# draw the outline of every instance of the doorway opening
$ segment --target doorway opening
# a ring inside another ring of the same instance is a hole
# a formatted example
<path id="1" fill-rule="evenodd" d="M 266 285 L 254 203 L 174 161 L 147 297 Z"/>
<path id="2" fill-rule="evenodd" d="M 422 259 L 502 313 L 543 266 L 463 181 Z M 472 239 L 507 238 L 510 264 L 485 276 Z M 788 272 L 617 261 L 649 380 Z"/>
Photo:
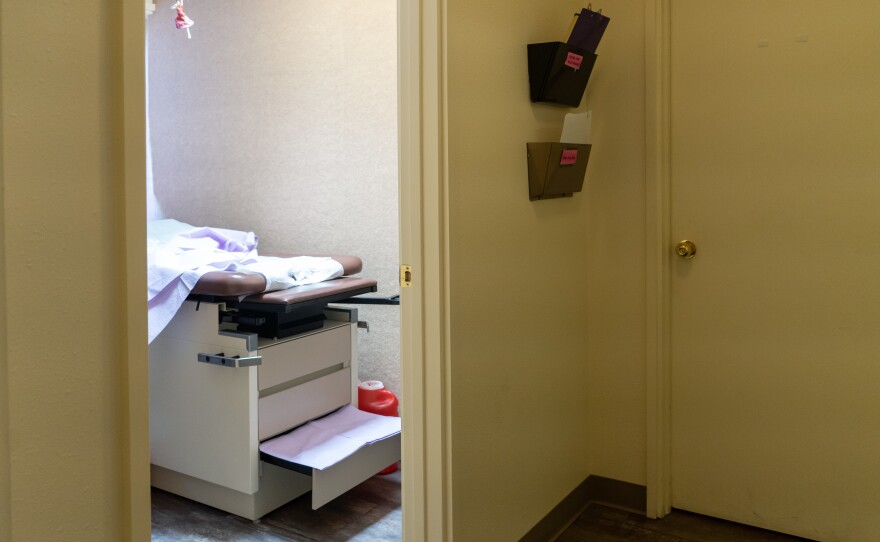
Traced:
<path id="1" fill-rule="evenodd" d="M 147 214 L 152 218 L 172 218 L 189 224 L 255 232 L 259 237 L 259 249 L 267 252 L 355 254 L 363 259 L 362 275 L 378 279 L 377 297 L 390 298 L 397 294 L 397 267 L 399 250 L 397 164 L 397 5 L 395 1 L 372 2 L 366 7 L 346 2 L 300 3 L 267 0 L 249 5 L 247 10 L 231 10 L 204 3 L 186 2 L 186 16 L 195 23 L 187 30 L 174 28 L 176 13 L 163 3 L 147 20 L 148 78 L 148 198 L 156 196 Z M 399 307 L 392 305 L 358 305 L 358 319 L 370 325 L 358 332 L 359 380 L 379 380 L 401 397 Z"/>

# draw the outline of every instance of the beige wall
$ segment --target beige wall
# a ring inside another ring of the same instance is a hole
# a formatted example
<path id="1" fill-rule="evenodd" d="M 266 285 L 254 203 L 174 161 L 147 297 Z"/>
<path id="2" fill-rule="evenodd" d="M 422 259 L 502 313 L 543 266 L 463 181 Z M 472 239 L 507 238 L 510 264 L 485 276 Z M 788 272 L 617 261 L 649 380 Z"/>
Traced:
<path id="1" fill-rule="evenodd" d="M 599 4 L 612 20 L 597 52 L 599 57 L 585 100 L 592 105 L 594 148 L 590 166 L 587 199 L 587 261 L 584 275 L 588 292 L 588 320 L 589 406 L 588 415 L 590 440 L 593 444 L 593 474 L 645 485 L 646 450 L 645 271 L 645 10 L 644 2 L 606 1 Z"/>
<path id="2" fill-rule="evenodd" d="M 187 3 L 187 13 L 195 22 L 190 39 L 173 25 L 173 10 L 161 9 L 148 19 L 150 120 L 155 194 L 166 216 L 191 223 L 254 231 L 259 235 L 261 251 L 328 252 L 360 255 L 364 261 L 363 275 L 379 280 L 380 295 L 398 294 L 397 93 L 396 0 L 315 0 L 259 0 L 240 10 L 227 3 Z M 380 380 L 399 395 L 399 307 L 360 306 L 360 319 L 370 322 L 371 332 L 360 332 L 360 378 Z"/>
<path id="3" fill-rule="evenodd" d="M 4 253 L 2 317 L 6 330 L 0 373 L 0 385 L 5 388 L 0 405 L 0 474 L 0 540 L 123 540 L 127 527 L 126 488 L 123 445 L 126 423 L 124 372 L 125 308 L 121 267 L 123 202 L 121 9 L 116 2 L 91 0 L 76 2 L 49 0 L 39 3 L 3 2 L 0 14 L 0 64 L 2 71 L 2 153 L 3 213 L 1 241 Z"/>
<path id="4" fill-rule="evenodd" d="M 529 103 L 525 44 L 563 39 L 572 13 L 583 6 L 575 2 L 537 2 L 526 0 L 492 3 L 451 0 L 448 4 L 448 131 L 452 393 L 452 465 L 454 540 L 484 540 L 487 533 L 495 533 L 498 540 L 513 540 L 523 534 L 590 473 L 607 474 L 630 481 L 644 482 L 644 308 L 644 141 L 643 4 L 607 2 L 601 7 L 613 18 L 581 110 L 593 110 L 593 150 L 584 191 L 567 200 L 528 201 L 525 142 L 559 140 L 565 108 Z"/>
<path id="5" fill-rule="evenodd" d="M 9 458 L 9 401 L 7 343 L 7 311 L 0 308 L 0 541 L 7 542 L 11 537 L 11 510 L 10 506 L 11 492 L 11 468 Z M 2 22 L 0 24 L 0 187 L 5 185 L 5 165 L 4 157 L 5 147 L 4 143 L 5 127 L 3 83 L 5 73 L 2 68 L 4 55 L 7 45 L 3 39 L 4 33 Z M 6 298 L 5 201 L 4 190 L 0 189 L 0 297 L 4 302 L 0 307 L 4 307 Z M 0 16 L 4 15 L 0 7 Z"/>

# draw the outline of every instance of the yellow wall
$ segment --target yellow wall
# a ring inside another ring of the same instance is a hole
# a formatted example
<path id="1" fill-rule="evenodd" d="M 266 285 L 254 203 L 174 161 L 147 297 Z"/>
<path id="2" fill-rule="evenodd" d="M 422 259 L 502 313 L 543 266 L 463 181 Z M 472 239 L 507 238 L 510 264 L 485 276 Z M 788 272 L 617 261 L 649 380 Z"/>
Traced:
<path id="1" fill-rule="evenodd" d="M 40 2 L 3 2 L 0 14 L 0 64 L 2 71 L 2 150 L 3 216 L 0 240 L 4 252 L 2 316 L 7 326 L 1 366 L 0 386 L 8 385 L 0 407 L 0 483 L 0 540 L 118 541 L 127 538 L 127 511 L 124 433 L 127 428 L 125 401 L 125 302 L 123 292 L 123 155 L 121 7 L 111 0 L 48 0 Z"/>
<path id="2" fill-rule="evenodd" d="M 598 61 L 580 110 L 593 110 L 593 152 L 584 191 L 571 198 L 533 202 L 528 201 L 525 142 L 558 140 L 566 108 L 529 103 L 526 55 L 526 43 L 563 40 L 572 13 L 584 7 L 577 2 L 514 0 L 503 4 L 450 0 L 447 13 L 448 135 L 451 354 L 453 527 L 455 541 L 484 540 L 489 532 L 498 540 L 513 540 L 521 536 L 589 474 L 600 474 L 637 483 L 645 483 L 644 275 L 644 4 L 629 2 L 604 2 L 602 8 L 613 20 L 598 51 Z"/>
<path id="3" fill-rule="evenodd" d="M 9 419 L 8 415 L 9 403 L 7 358 L 6 353 L 7 346 L 6 335 L 6 311 L 0 308 L 0 541 L 6 542 L 11 538 L 10 481 L 10 473 L 8 429 Z M 0 300 L 6 300 L 5 202 L 3 186 L 5 185 L 4 151 L 5 151 L 3 122 L 3 84 L 4 74 L 2 70 L 5 46 L 3 39 L 3 25 L 0 23 Z M 5 306 L 4 302 L 0 307 Z"/>
<path id="4" fill-rule="evenodd" d="M 585 413 L 587 409 L 587 284 L 580 279 L 587 265 L 587 199 L 583 193 L 573 198 L 532 202 L 528 198 L 525 145 L 530 141 L 558 141 L 564 109 L 529 103 L 526 55 L 526 43 L 561 40 L 576 4 L 569 2 L 508 1 L 503 4 L 454 0 L 448 2 L 448 156 L 450 259 L 452 499 L 453 537 L 457 542 L 518 539 L 591 472 Z"/>
<path id="5" fill-rule="evenodd" d="M 585 98 L 592 106 L 595 147 L 590 166 L 587 200 L 588 257 L 584 276 L 588 291 L 588 318 L 589 406 L 588 417 L 593 453 L 593 474 L 645 485 L 646 445 L 645 284 L 645 3 L 619 0 L 599 4 L 612 19 L 598 50 L 599 58 Z"/>
<path id="6" fill-rule="evenodd" d="M 592 353 L 607 354 L 609 339 L 591 332 L 592 319 L 615 313 L 605 295 L 599 307 L 589 294 L 613 281 L 644 281 L 641 245 L 634 260 L 621 253 L 612 257 L 613 270 L 623 277 L 596 273 L 606 256 L 596 252 L 611 235 L 618 235 L 616 210 L 604 206 L 620 204 L 626 215 L 643 210 L 643 131 L 642 10 L 622 3 L 609 31 L 614 43 L 601 45 L 593 83 L 580 108 L 594 112 L 594 148 L 585 191 L 572 198 L 534 202 L 528 201 L 525 142 L 558 140 L 566 108 L 529 103 L 525 44 L 563 39 L 571 14 L 581 6 L 574 2 L 513 1 L 502 5 L 451 0 L 448 9 L 448 130 L 452 392 L 452 463 L 454 539 L 479 541 L 491 532 L 500 540 L 520 537 L 593 470 L 596 457 L 607 458 L 590 428 L 608 433 L 600 423 L 590 425 Z M 602 359 L 603 363 L 641 364 L 640 329 L 634 329 L 639 336 L 614 359 Z M 626 246 L 637 243 L 641 219 L 637 214 L 634 224 L 627 225 L 622 233 Z M 610 469 L 638 482 L 642 464 Z M 627 327 L 614 338 L 631 333 L 638 316 L 614 319 L 613 324 Z M 639 436 L 602 435 L 628 444 Z M 638 283 L 626 299 L 629 306 L 638 295 Z M 642 403 L 626 406 L 626 414 L 644 407 Z M 605 284 L 590 283 L 595 273 Z"/>

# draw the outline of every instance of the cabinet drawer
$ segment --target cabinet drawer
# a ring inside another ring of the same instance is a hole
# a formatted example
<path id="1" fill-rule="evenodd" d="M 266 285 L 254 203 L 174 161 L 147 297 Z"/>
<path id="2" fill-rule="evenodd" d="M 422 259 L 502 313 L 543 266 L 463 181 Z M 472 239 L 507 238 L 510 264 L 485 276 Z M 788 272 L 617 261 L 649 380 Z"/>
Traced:
<path id="1" fill-rule="evenodd" d="M 258 371 L 258 386 L 261 391 L 296 379 L 341 363 L 347 366 L 351 361 L 351 326 L 345 325 L 275 344 L 259 350 L 263 362 Z"/>
<path id="2" fill-rule="evenodd" d="M 322 377 L 258 399 L 258 437 L 261 441 L 328 413 L 351 402 L 351 367 L 344 367 L 337 371 Z"/>
<path id="3" fill-rule="evenodd" d="M 263 462 L 311 476 L 312 508 L 317 509 L 400 459 L 400 419 L 384 417 L 363 413 L 351 407 L 347 407 L 319 421 L 262 443 L 260 447 L 260 457 Z"/>
<path id="4" fill-rule="evenodd" d="M 401 444 L 401 435 L 398 434 L 365 447 L 339 463 L 323 470 L 312 469 L 312 508 L 317 509 L 374 475 L 381 470 L 400 460 Z"/>

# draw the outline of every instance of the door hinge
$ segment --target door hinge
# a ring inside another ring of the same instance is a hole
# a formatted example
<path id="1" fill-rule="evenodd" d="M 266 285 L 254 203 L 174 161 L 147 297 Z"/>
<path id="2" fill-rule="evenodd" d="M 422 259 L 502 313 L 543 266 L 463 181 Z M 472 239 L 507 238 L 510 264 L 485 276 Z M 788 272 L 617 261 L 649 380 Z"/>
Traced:
<path id="1" fill-rule="evenodd" d="M 412 265 L 400 265 L 400 287 L 407 288 L 412 286 Z"/>

